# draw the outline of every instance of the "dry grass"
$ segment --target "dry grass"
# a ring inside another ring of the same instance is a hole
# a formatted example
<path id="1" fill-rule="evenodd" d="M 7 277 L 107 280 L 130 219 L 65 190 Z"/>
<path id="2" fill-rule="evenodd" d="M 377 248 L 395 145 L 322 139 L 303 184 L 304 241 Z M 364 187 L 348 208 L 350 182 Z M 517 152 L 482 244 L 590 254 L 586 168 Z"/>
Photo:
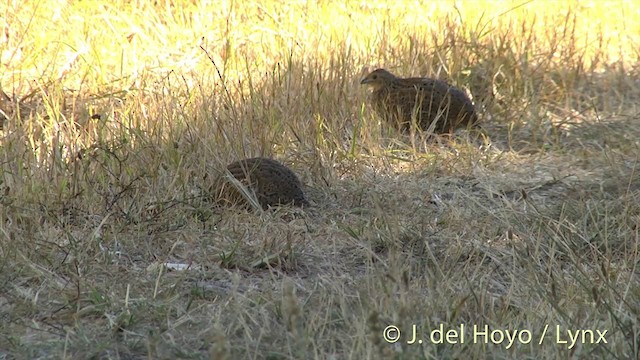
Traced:
<path id="1" fill-rule="evenodd" d="M 5 1 L 0 6 L 2 26 L 0 96 L 0 358 L 152 358 L 271 359 L 638 358 L 640 354 L 639 200 L 640 76 L 640 15 L 632 2 L 431 2 L 427 3 L 251 2 L 39 1 L 28 3 Z M 365 104 L 366 90 L 357 84 L 366 71 L 382 65 L 401 76 L 437 76 L 469 90 L 480 110 L 483 133 L 460 132 L 454 140 L 435 140 L 393 130 L 379 120 Z M 285 207 L 262 212 L 218 208 L 205 201 L 202 190 L 233 160 L 256 155 L 275 157 L 297 170 L 315 207 L 304 211 Z M 531 331 L 531 343 L 473 343 L 473 325 L 498 330 Z M 436 328 L 458 329 L 464 324 L 465 343 L 432 344 L 427 332 Z M 569 349 L 567 330 L 606 331 L 606 343 L 584 341 Z M 383 330 L 391 324 L 402 329 L 402 338 L 393 345 L 383 341 Z M 407 344 L 413 323 L 423 334 L 423 344 Z M 188 264 L 188 269 L 172 270 L 170 264 Z"/>

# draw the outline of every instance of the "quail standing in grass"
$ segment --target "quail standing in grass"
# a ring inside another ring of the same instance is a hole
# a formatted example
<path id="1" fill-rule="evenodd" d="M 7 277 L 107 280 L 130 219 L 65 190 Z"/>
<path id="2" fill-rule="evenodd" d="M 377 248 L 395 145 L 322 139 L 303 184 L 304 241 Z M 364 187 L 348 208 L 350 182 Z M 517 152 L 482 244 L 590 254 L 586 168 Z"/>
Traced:
<path id="1" fill-rule="evenodd" d="M 401 129 L 409 129 L 414 116 L 419 129 L 426 130 L 432 127 L 434 133 L 447 133 L 459 128 L 475 124 L 478 120 L 473 104 L 464 92 L 441 80 L 426 78 L 400 78 L 385 69 L 376 69 L 363 78 L 361 83 L 372 87 L 371 101 L 375 111 L 383 118 Z"/>
<path id="2" fill-rule="evenodd" d="M 274 206 L 284 204 L 291 204 L 302 207 L 309 206 L 302 189 L 302 185 L 294 172 L 284 165 L 275 160 L 262 157 L 257 157 L 234 162 L 228 165 L 227 169 L 233 177 L 254 194 L 261 207 L 266 210 L 269 206 Z M 228 181 L 222 181 L 217 189 L 219 197 L 225 201 L 237 203 L 246 203 L 246 196 L 241 195 L 239 189 Z"/>

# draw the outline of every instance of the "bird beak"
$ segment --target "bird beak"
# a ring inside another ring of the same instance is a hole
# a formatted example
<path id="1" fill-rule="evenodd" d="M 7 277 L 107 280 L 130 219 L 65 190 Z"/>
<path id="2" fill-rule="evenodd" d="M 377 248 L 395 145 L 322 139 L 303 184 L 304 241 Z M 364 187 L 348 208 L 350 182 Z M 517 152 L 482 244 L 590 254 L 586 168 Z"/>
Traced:
<path id="1" fill-rule="evenodd" d="M 361 85 L 370 83 L 371 82 L 372 82 L 370 78 L 364 77 L 366 78 L 362 79 L 360 83 Z"/>

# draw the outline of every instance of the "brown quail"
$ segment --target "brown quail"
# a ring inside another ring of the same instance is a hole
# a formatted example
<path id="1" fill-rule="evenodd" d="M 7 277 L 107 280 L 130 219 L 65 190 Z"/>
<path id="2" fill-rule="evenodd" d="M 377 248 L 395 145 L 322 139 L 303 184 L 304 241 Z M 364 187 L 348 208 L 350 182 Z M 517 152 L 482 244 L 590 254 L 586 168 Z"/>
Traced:
<path id="1" fill-rule="evenodd" d="M 360 83 L 372 86 L 371 101 L 374 109 L 381 117 L 402 129 L 409 129 L 414 115 L 419 129 L 426 130 L 436 121 L 433 129 L 433 133 L 447 133 L 459 128 L 477 123 L 478 119 L 473 104 L 464 92 L 441 80 L 426 78 L 400 78 L 384 69 L 376 69 L 365 77 Z"/>
<path id="2" fill-rule="evenodd" d="M 233 162 L 227 166 L 228 171 L 247 188 L 254 193 L 262 208 L 266 209 L 270 206 L 274 206 L 282 204 L 292 204 L 296 206 L 310 206 L 304 195 L 300 181 L 294 172 L 284 165 L 272 159 L 259 157 Z M 217 190 L 220 198 L 230 202 L 246 202 L 236 187 L 227 181 L 222 181 Z"/>

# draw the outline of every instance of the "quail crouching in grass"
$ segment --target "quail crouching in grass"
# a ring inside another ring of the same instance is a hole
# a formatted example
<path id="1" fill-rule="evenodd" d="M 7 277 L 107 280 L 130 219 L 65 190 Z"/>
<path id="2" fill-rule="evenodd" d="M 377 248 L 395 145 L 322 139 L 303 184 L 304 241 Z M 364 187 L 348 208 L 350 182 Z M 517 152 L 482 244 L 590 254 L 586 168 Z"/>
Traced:
<path id="1" fill-rule="evenodd" d="M 252 199 L 256 199 L 259 205 L 265 210 L 270 206 L 290 204 L 295 206 L 306 207 L 310 205 L 306 199 L 300 181 L 294 172 L 284 165 L 275 160 L 262 157 L 257 157 L 237 161 L 228 165 L 227 169 L 233 178 L 225 174 L 219 179 L 214 187 L 217 199 L 226 205 L 243 204 L 247 206 L 251 204 Z"/>
<path id="2" fill-rule="evenodd" d="M 433 133 L 448 133 L 456 129 L 476 124 L 478 120 L 473 104 L 464 92 L 441 80 L 426 78 L 400 78 L 385 69 L 376 69 L 363 78 L 361 84 L 372 86 L 371 102 L 374 109 L 380 116 L 400 129 L 409 129 L 414 118 L 419 129 L 424 130 L 432 129 Z"/>

